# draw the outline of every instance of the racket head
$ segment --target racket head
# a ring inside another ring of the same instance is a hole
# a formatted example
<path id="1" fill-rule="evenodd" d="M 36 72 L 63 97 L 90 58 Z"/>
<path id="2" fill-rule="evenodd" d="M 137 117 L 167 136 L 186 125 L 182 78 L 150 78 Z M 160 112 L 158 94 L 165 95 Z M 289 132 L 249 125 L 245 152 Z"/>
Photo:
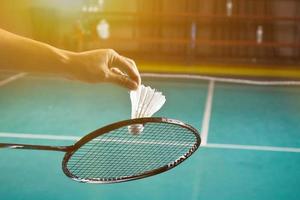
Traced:
<path id="1" fill-rule="evenodd" d="M 190 125 L 177 120 L 165 118 L 152 118 L 141 118 L 122 121 L 111 124 L 97 130 L 85 136 L 73 145 L 65 155 L 62 164 L 63 172 L 70 178 L 76 181 L 87 183 L 116 183 L 139 179 L 155 175 L 169 170 L 175 167 L 184 161 L 194 153 L 200 145 L 201 139 L 198 131 Z M 142 125 L 144 129 L 142 133 L 138 135 L 129 134 L 128 126 L 133 125 Z"/>

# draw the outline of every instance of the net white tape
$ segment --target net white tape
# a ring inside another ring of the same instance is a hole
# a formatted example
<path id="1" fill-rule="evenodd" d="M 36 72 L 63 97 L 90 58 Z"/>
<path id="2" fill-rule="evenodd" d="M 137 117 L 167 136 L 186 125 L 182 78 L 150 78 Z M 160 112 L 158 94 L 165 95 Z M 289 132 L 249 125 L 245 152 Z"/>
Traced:
<path id="1" fill-rule="evenodd" d="M 300 85 L 300 81 L 265 81 L 253 80 L 241 79 L 229 78 L 215 77 L 199 75 L 178 74 L 167 74 L 147 73 L 142 73 L 141 76 L 147 78 L 170 78 L 187 79 L 202 80 L 219 82 L 228 83 L 246 84 L 251 85 L 264 85 L 268 86 L 268 85 L 272 86 L 281 85 Z"/>

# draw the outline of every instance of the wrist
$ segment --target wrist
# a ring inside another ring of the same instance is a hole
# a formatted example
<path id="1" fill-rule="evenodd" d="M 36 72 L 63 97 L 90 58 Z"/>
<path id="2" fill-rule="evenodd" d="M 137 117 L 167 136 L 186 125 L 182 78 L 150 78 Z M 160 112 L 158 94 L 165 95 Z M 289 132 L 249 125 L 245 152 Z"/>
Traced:
<path id="1" fill-rule="evenodd" d="M 64 75 L 68 77 L 73 76 L 76 72 L 77 71 L 76 66 L 79 64 L 76 64 L 77 62 L 78 53 L 73 52 L 65 50 L 60 49 L 56 49 L 57 57 L 58 55 L 59 66 L 60 72 Z"/>

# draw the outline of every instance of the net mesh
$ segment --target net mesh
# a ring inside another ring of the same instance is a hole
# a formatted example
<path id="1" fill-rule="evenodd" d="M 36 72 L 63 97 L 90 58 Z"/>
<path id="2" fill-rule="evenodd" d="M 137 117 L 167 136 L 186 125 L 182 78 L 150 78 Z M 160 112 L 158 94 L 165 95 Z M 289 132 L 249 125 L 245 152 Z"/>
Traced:
<path id="1" fill-rule="evenodd" d="M 127 177 L 137 176 L 158 168 L 168 165 L 191 151 L 195 146 L 197 139 L 191 130 L 182 127 L 178 125 L 165 123 L 147 123 L 142 133 L 138 135 L 134 135 L 130 134 L 127 127 L 123 127 L 112 131 L 99 137 L 95 138 L 82 146 L 72 155 L 67 164 L 68 169 L 76 178 L 88 180 L 103 179 L 107 180 L 116 179 Z"/>

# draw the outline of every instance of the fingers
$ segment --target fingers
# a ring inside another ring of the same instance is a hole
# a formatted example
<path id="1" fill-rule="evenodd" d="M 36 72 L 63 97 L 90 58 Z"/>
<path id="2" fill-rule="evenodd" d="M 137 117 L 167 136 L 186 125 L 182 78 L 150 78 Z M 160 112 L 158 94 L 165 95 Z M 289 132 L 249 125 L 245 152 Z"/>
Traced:
<path id="1" fill-rule="evenodd" d="M 127 76 L 127 75 L 117 68 L 111 68 L 111 71 L 117 74 Z"/>
<path id="2" fill-rule="evenodd" d="M 120 56 L 127 60 L 127 62 L 131 63 L 132 65 L 135 69 L 138 74 L 139 74 L 139 72 L 135 62 L 133 62 L 135 61 L 131 59 L 123 56 Z M 140 78 L 140 75 L 139 76 Z M 140 84 L 140 83 L 139 82 L 139 84 Z"/>
<path id="3" fill-rule="evenodd" d="M 136 90 L 138 88 L 138 84 L 134 81 L 132 80 L 126 75 L 122 73 L 123 74 L 116 72 L 110 72 L 107 81 L 115 83 L 121 86 L 129 89 L 130 90 Z"/>
<path id="4" fill-rule="evenodd" d="M 134 61 L 124 57 L 117 54 L 116 53 L 113 57 L 113 59 L 110 67 L 114 67 L 119 69 L 127 74 L 131 80 L 132 79 L 138 85 L 142 84 L 141 83 L 141 78 L 137 68 L 134 62 Z"/>

